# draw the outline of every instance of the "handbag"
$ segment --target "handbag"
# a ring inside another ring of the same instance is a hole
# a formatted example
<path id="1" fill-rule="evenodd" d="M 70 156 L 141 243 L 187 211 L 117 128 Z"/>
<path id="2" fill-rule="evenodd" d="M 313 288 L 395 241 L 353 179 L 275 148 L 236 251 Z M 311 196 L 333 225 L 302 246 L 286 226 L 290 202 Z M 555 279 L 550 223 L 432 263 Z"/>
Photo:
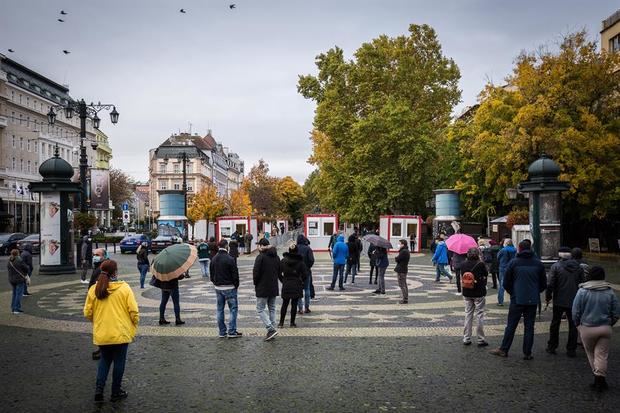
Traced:
<path id="1" fill-rule="evenodd" d="M 29 275 L 25 275 L 20 272 L 22 271 L 20 271 L 15 267 L 13 263 L 9 261 L 10 264 L 17 273 L 23 278 L 24 278 L 26 285 L 30 285 L 30 277 Z"/>
<path id="2" fill-rule="evenodd" d="M 156 286 L 156 282 L 157 280 L 155 276 L 152 276 L 151 280 L 149 281 L 149 285 L 154 286 Z"/>

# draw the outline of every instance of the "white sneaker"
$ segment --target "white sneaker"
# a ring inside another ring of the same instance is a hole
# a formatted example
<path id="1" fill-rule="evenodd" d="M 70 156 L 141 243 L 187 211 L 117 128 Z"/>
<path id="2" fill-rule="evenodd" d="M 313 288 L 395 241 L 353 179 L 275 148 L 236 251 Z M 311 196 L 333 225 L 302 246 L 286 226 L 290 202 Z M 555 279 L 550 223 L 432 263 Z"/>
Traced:
<path id="1" fill-rule="evenodd" d="M 79 281 L 83 284 L 87 284 L 90 282 L 87 280 L 81 280 Z"/>
<path id="2" fill-rule="evenodd" d="M 22 314 L 22 311 L 14 311 L 11 313 L 17 315 Z"/>

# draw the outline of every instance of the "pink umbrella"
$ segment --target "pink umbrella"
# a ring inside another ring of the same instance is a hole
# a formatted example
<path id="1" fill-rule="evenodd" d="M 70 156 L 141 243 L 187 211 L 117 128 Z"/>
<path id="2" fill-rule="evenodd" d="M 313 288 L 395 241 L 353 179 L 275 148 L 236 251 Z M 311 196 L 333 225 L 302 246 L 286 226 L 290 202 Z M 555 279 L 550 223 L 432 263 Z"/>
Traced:
<path id="1" fill-rule="evenodd" d="M 448 249 L 449 250 L 457 254 L 466 254 L 469 249 L 478 247 L 477 243 L 474 238 L 468 235 L 464 234 L 454 234 L 445 241 Z"/>

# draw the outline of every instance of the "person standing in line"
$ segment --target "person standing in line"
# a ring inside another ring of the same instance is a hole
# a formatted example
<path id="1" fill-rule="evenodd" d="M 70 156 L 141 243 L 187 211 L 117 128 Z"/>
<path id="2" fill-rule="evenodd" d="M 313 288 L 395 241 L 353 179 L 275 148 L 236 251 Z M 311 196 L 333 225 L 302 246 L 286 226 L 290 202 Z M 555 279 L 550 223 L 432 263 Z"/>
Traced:
<path id="1" fill-rule="evenodd" d="M 547 288 L 547 281 L 544 267 L 540 260 L 536 258 L 530 247 L 532 245 L 522 240 L 518 245 L 519 251 L 516 256 L 508 265 L 503 282 L 505 290 L 509 293 L 511 297 L 506 326 L 501 346 L 491 351 L 491 354 L 502 357 L 507 357 L 514 338 L 515 332 L 521 318 L 523 316 L 524 329 L 523 348 L 524 360 L 531 360 L 534 337 L 534 331 L 536 312 L 540 298 L 540 294 Z"/>
<path id="2" fill-rule="evenodd" d="M 136 252 L 137 262 L 137 267 L 139 271 L 140 275 L 140 288 L 143 289 L 145 288 L 145 283 L 146 275 L 150 267 L 150 263 L 148 257 L 148 243 L 145 241 L 139 246 Z"/>
<path id="3" fill-rule="evenodd" d="M 33 268 L 32 247 L 29 243 L 23 246 L 23 250 L 20 255 L 22 260 L 28 267 L 28 276 L 32 278 Z M 24 291 L 23 296 L 29 296 L 33 295 L 28 291 L 28 285 L 26 282 L 24 285 Z"/>
<path id="4" fill-rule="evenodd" d="M 411 253 L 415 252 L 416 241 L 416 237 L 415 233 L 412 232 L 409 237 L 410 251 Z"/>
<path id="5" fill-rule="evenodd" d="M 245 254 L 251 254 L 252 248 L 251 250 L 252 245 L 253 235 L 248 231 L 245 232 L 244 236 L 245 250 Z"/>
<path id="6" fill-rule="evenodd" d="M 259 317 L 267 330 L 265 341 L 271 341 L 278 333 L 275 327 L 276 298 L 278 294 L 279 287 L 278 282 L 281 273 L 280 262 L 276 248 L 270 245 L 268 240 L 263 238 L 259 242 L 259 253 L 255 260 L 253 270 L 253 280 L 257 301 L 256 309 Z"/>
<path id="7" fill-rule="evenodd" d="M 93 265 L 93 271 L 92 271 L 88 287 L 89 288 L 94 285 L 95 285 L 101 273 L 101 265 L 105 260 L 109 259 L 108 255 L 106 250 L 102 248 L 98 248 L 93 251 L 93 255 L 92 259 Z M 99 348 L 92 353 L 92 360 L 99 360 L 101 353 Z"/>
<path id="8" fill-rule="evenodd" d="M 180 319 L 180 305 L 179 280 L 186 278 L 186 273 L 174 279 L 167 281 L 162 281 L 155 278 L 154 287 L 161 289 L 161 299 L 159 309 L 160 318 L 159 319 L 159 325 L 168 325 L 171 323 L 165 319 L 165 312 L 167 304 L 170 298 L 172 298 L 175 317 L 175 326 L 183 325 L 186 323 Z"/>
<path id="9" fill-rule="evenodd" d="M 295 323 L 298 301 L 303 295 L 303 287 L 308 275 L 308 270 L 301 255 L 299 255 L 297 245 L 291 243 L 288 253 L 284 253 L 281 262 L 281 267 L 280 280 L 282 284 L 281 296 L 283 301 L 281 306 L 279 328 L 283 328 L 289 303 L 291 303 L 291 316 L 290 327 L 298 327 Z"/>
<path id="10" fill-rule="evenodd" d="M 203 277 L 209 277 L 209 267 L 211 259 L 210 248 L 209 244 L 202 239 L 197 248 L 198 259 L 201 271 Z"/>
<path id="11" fill-rule="evenodd" d="M 381 247 L 377 247 L 375 251 L 377 264 L 378 276 L 378 288 L 373 292 L 376 294 L 385 294 L 385 274 L 386 270 L 389 265 L 389 262 L 386 249 Z"/>
<path id="12" fill-rule="evenodd" d="M 308 276 L 304 283 L 304 300 L 299 300 L 298 307 L 298 314 L 310 313 L 310 302 L 312 295 L 312 268 L 315 261 L 313 252 L 310 246 L 309 247 L 310 242 L 303 234 L 299 234 L 297 238 L 297 244 L 298 252 L 302 257 L 308 271 Z"/>
<path id="13" fill-rule="evenodd" d="M 454 272 L 454 277 L 456 281 L 457 292 L 460 293 L 462 292 L 461 281 L 462 272 L 461 269 L 461 265 L 465 262 L 466 258 L 466 254 L 460 254 L 452 253 L 450 260 L 451 267 Z"/>
<path id="14" fill-rule="evenodd" d="M 338 235 L 337 231 L 335 231 L 330 237 L 328 245 L 328 251 L 331 259 L 332 257 L 333 259 L 333 255 L 332 251 L 337 241 Z"/>
<path id="15" fill-rule="evenodd" d="M 584 273 L 584 281 L 588 281 L 589 274 L 589 270 L 590 266 L 584 261 L 583 257 L 583 253 L 581 249 L 577 247 L 576 247 L 571 250 L 571 257 L 579 264 L 582 269 Z"/>
<path id="16" fill-rule="evenodd" d="M 85 284 L 89 282 L 86 279 L 86 275 L 88 271 L 92 266 L 92 256 L 93 252 L 92 247 L 92 239 L 88 235 L 84 235 L 82 238 L 80 251 L 81 255 L 81 266 L 82 270 L 81 275 L 81 283 Z"/>
<path id="17" fill-rule="evenodd" d="M 581 284 L 573 303 L 572 316 L 581 337 L 588 360 L 594 376 L 594 382 L 589 386 L 595 391 L 605 391 L 609 387 L 606 380 L 608 363 L 609 345 L 612 334 L 612 328 L 617 322 L 620 317 L 620 303 L 610 284 L 605 281 L 605 270 L 599 266 L 591 266 L 589 273 L 590 280 Z"/>
<path id="18" fill-rule="evenodd" d="M 356 252 L 357 272 L 358 275 L 361 271 L 361 254 L 363 250 L 363 245 L 358 234 L 357 230 L 356 228 L 355 235 Z"/>
<path id="19" fill-rule="evenodd" d="M 368 248 L 367 254 L 368 254 L 370 269 L 370 273 L 369 284 L 373 284 L 372 280 L 373 272 L 375 273 L 375 279 L 374 284 L 377 284 L 378 273 L 378 269 L 376 266 L 376 256 L 375 252 L 377 247 L 371 244 L 370 244 Z"/>
<path id="20" fill-rule="evenodd" d="M 492 277 L 493 289 L 497 289 L 498 287 L 499 264 L 498 259 L 498 254 L 501 248 L 496 241 L 492 240 L 490 242 L 491 263 L 490 265 L 489 272 Z"/>
<path id="21" fill-rule="evenodd" d="M 556 350 L 559 344 L 559 330 L 563 315 L 565 314 L 569 325 L 569 331 L 566 349 L 568 357 L 576 357 L 577 339 L 578 332 L 572 318 L 572 309 L 573 301 L 581 284 L 585 281 L 582 269 L 578 263 L 571 258 L 571 249 L 566 247 L 561 247 L 558 252 L 559 256 L 559 260 L 551 266 L 549 276 L 548 287 L 546 291 L 546 306 L 553 300 L 553 317 L 550 325 L 549 338 L 546 352 L 550 354 L 556 354 Z"/>
<path id="22" fill-rule="evenodd" d="M 351 234 L 348 239 L 346 244 L 348 249 L 348 255 L 346 263 L 345 277 L 344 282 L 346 284 L 349 274 L 351 274 L 351 283 L 355 283 L 355 277 L 357 274 L 357 269 L 358 265 L 357 260 L 359 257 L 357 249 L 358 247 L 356 240 L 355 234 Z"/>
<path id="23" fill-rule="evenodd" d="M 210 262 L 212 262 L 213 259 L 218 252 L 219 249 L 215 237 L 211 236 L 207 244 L 208 246 Z M 209 271 L 210 273 L 210 268 Z"/>
<path id="24" fill-rule="evenodd" d="M 332 246 L 333 272 L 332 281 L 330 287 L 327 288 L 327 290 L 333 291 L 335 287 L 336 280 L 338 279 L 339 289 L 341 291 L 345 290 L 343 283 L 344 279 L 344 272 L 345 264 L 348 258 L 349 253 L 348 248 L 344 241 L 344 236 L 338 235 L 336 243 Z"/>
<path id="25" fill-rule="evenodd" d="M 210 266 L 210 278 L 215 287 L 217 302 L 217 318 L 219 333 L 219 338 L 227 338 L 231 339 L 241 337 L 242 333 L 237 330 L 238 300 L 239 274 L 236 261 L 228 254 L 228 241 L 225 239 L 221 239 L 218 245 L 219 249 L 217 254 L 212 260 Z M 224 308 L 227 303 L 230 315 L 228 330 L 225 321 Z"/>
<path id="26" fill-rule="evenodd" d="M 12 314 L 18 315 L 22 313 L 21 302 L 27 278 L 26 278 L 29 268 L 23 261 L 19 255 L 19 249 L 14 249 L 10 252 L 10 256 L 7 264 L 8 276 L 8 280 L 12 287 L 12 293 L 11 308 Z"/>
<path id="27" fill-rule="evenodd" d="M 437 238 L 437 242 L 434 254 L 432 258 L 432 262 L 435 267 L 436 265 L 436 276 L 435 283 L 439 283 L 441 275 L 446 276 L 452 283 L 452 276 L 448 270 L 448 254 L 447 247 L 444 242 L 441 238 Z"/>
<path id="28" fill-rule="evenodd" d="M 133 292 L 126 282 L 117 279 L 117 263 L 112 260 L 106 260 L 101 266 L 101 275 L 95 285 L 90 287 L 85 302 L 83 311 L 84 317 L 93 322 L 93 343 L 101 349 L 101 357 L 98 366 L 94 400 L 98 402 L 103 402 L 103 393 L 111 365 L 113 365 L 111 401 L 115 402 L 128 397 L 127 392 L 121 388 L 125 368 L 128 345 L 133 341 L 139 322 L 139 310 Z"/>
<path id="29" fill-rule="evenodd" d="M 408 291 L 407 280 L 408 266 L 410 259 L 410 253 L 407 247 L 407 240 L 402 238 L 399 242 L 400 246 L 399 252 L 395 259 L 396 265 L 394 270 L 397 274 L 399 287 L 400 287 L 402 295 L 402 300 L 398 302 L 401 304 L 408 304 Z"/>
<path id="30" fill-rule="evenodd" d="M 229 243 L 229 253 L 231 257 L 235 260 L 235 265 L 237 262 L 237 260 L 239 256 L 239 245 L 237 240 L 230 239 L 232 240 Z"/>
<path id="31" fill-rule="evenodd" d="M 465 305 L 465 316 L 463 342 L 464 345 L 470 345 L 472 333 L 474 313 L 477 320 L 477 343 L 479 347 L 484 347 L 488 346 L 484 332 L 484 318 L 487 288 L 487 284 L 488 272 L 484 262 L 480 261 L 479 251 L 476 247 L 468 250 L 466 261 L 462 264 L 463 274 L 463 279 L 462 292 Z"/>
<path id="32" fill-rule="evenodd" d="M 513 245 L 513 241 L 509 238 L 504 240 L 503 247 L 498 254 L 499 279 L 498 298 L 498 306 L 504 306 L 504 279 L 505 275 L 508 265 L 511 261 L 516 255 L 516 250 Z"/>

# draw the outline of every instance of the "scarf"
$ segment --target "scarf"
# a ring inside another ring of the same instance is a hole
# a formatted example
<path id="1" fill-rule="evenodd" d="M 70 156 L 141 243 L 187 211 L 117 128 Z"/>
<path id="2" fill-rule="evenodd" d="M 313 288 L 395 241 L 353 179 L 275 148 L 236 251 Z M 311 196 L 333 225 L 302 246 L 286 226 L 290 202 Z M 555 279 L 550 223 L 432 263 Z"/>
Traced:
<path id="1" fill-rule="evenodd" d="M 611 288 L 611 284 L 603 280 L 592 280 L 581 284 L 578 286 L 581 288 L 592 290 L 603 290 Z"/>

